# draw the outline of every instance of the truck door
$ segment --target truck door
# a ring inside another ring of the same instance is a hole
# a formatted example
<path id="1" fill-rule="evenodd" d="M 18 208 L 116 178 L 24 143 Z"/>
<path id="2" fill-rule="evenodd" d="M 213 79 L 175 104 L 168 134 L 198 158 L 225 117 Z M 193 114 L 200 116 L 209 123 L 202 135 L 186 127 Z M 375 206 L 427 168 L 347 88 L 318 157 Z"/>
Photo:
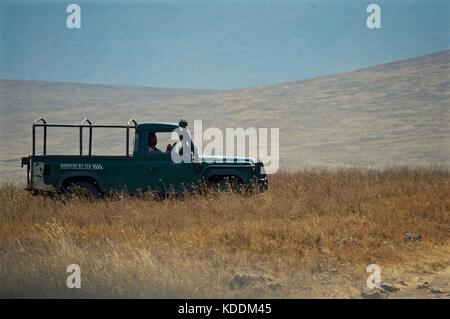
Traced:
<path id="1" fill-rule="evenodd" d="M 177 164 L 172 161 L 170 153 L 162 153 L 148 152 L 146 156 L 146 162 L 143 174 L 145 188 L 158 191 L 166 191 L 171 190 L 182 191 L 184 187 L 187 187 L 195 183 L 201 182 L 202 173 L 195 169 L 195 165 L 199 165 L 192 163 L 181 163 Z"/>

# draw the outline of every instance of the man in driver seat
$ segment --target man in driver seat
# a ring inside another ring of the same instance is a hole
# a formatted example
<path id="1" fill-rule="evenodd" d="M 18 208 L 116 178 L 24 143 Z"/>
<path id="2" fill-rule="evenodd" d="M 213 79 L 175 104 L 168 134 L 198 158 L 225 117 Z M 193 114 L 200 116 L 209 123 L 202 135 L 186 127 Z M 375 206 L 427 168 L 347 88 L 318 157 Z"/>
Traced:
<path id="1" fill-rule="evenodd" d="M 157 138 L 156 133 L 152 132 L 150 132 L 148 141 L 149 147 L 148 149 L 149 153 L 158 153 L 162 154 L 163 152 L 156 147 L 158 140 L 157 142 Z M 167 147 L 165 154 L 166 153 L 170 153 L 172 146 L 169 144 Z"/>

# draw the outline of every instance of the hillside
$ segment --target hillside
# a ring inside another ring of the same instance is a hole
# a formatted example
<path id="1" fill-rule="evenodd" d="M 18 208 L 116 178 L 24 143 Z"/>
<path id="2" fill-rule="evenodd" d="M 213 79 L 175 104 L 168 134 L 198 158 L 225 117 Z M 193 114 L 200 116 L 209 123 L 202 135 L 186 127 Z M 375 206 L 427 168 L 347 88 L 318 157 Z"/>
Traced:
<path id="1" fill-rule="evenodd" d="M 30 128 L 33 120 L 41 115 L 51 122 L 77 122 L 86 117 L 90 118 L 95 123 L 125 123 L 131 116 L 140 121 L 176 121 L 182 116 L 189 120 L 202 119 L 205 126 L 226 127 L 279 127 L 281 143 L 280 156 L 283 168 L 295 168 L 309 166 L 372 166 L 450 164 L 450 50 L 435 54 L 346 73 L 307 80 L 239 90 L 219 91 L 123 87 L 61 83 L 14 81 L 0 81 L 1 142 L 0 149 L 2 167 L 1 180 L 15 180 L 18 173 L 23 174 L 18 165 L 20 156 L 29 154 L 31 145 Z M 94 152 L 122 152 L 123 135 L 96 134 Z M 76 152 L 77 134 L 50 133 L 50 151 L 66 152 L 70 148 L 72 153 Z"/>

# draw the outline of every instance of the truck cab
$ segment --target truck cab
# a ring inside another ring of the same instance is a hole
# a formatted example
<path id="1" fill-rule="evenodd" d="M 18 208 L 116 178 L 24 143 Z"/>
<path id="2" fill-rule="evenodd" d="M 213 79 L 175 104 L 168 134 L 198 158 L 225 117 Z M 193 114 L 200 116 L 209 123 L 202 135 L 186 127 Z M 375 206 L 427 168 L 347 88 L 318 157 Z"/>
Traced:
<path id="1" fill-rule="evenodd" d="M 172 160 L 171 152 L 165 150 L 153 151 L 150 147 L 152 135 L 164 133 L 171 133 L 180 129 L 186 129 L 188 123 L 183 120 L 178 123 L 167 123 L 155 122 L 137 123 L 133 118 L 125 125 L 94 125 L 90 120 L 85 119 L 79 124 L 67 124 L 47 123 L 42 117 L 33 122 L 32 131 L 32 154 L 22 158 L 22 167 L 27 166 L 27 189 L 33 192 L 53 192 L 64 193 L 79 189 L 93 196 L 99 196 L 116 191 L 126 191 L 132 193 L 151 191 L 159 193 L 192 191 L 201 186 L 218 186 L 229 183 L 247 188 L 254 188 L 260 191 L 265 191 L 268 187 L 268 179 L 264 171 L 263 163 L 250 158 L 224 158 L 220 161 L 212 161 L 200 156 L 195 160 L 177 163 Z M 47 130 L 53 127 L 79 127 L 79 155 L 50 155 L 46 153 L 47 137 Z M 98 156 L 92 154 L 92 137 L 94 129 L 126 129 L 126 143 L 124 156 Z M 43 151 L 39 156 L 36 152 L 36 129 L 43 129 Z M 83 150 L 83 135 L 87 129 L 89 136 L 88 150 Z M 135 131 L 132 152 L 130 152 L 130 132 Z"/>

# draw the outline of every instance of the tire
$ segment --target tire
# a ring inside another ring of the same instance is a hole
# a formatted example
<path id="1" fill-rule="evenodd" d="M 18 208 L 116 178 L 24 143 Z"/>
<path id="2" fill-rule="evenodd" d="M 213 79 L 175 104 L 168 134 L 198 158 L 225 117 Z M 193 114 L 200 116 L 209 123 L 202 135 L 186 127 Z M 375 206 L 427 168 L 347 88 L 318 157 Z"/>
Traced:
<path id="1" fill-rule="evenodd" d="M 243 184 L 240 178 L 239 178 L 235 176 L 216 176 L 218 177 L 212 179 L 212 181 L 210 181 L 210 186 L 211 186 L 213 190 L 220 192 L 231 192 L 238 193 L 242 191 L 243 189 Z"/>
<path id="2" fill-rule="evenodd" d="M 79 181 L 80 182 L 75 182 L 71 183 L 67 188 L 66 186 L 64 193 L 64 197 L 65 199 L 76 198 L 88 200 L 92 200 L 100 197 L 101 194 L 97 187 L 93 184 L 91 182 Z"/>

